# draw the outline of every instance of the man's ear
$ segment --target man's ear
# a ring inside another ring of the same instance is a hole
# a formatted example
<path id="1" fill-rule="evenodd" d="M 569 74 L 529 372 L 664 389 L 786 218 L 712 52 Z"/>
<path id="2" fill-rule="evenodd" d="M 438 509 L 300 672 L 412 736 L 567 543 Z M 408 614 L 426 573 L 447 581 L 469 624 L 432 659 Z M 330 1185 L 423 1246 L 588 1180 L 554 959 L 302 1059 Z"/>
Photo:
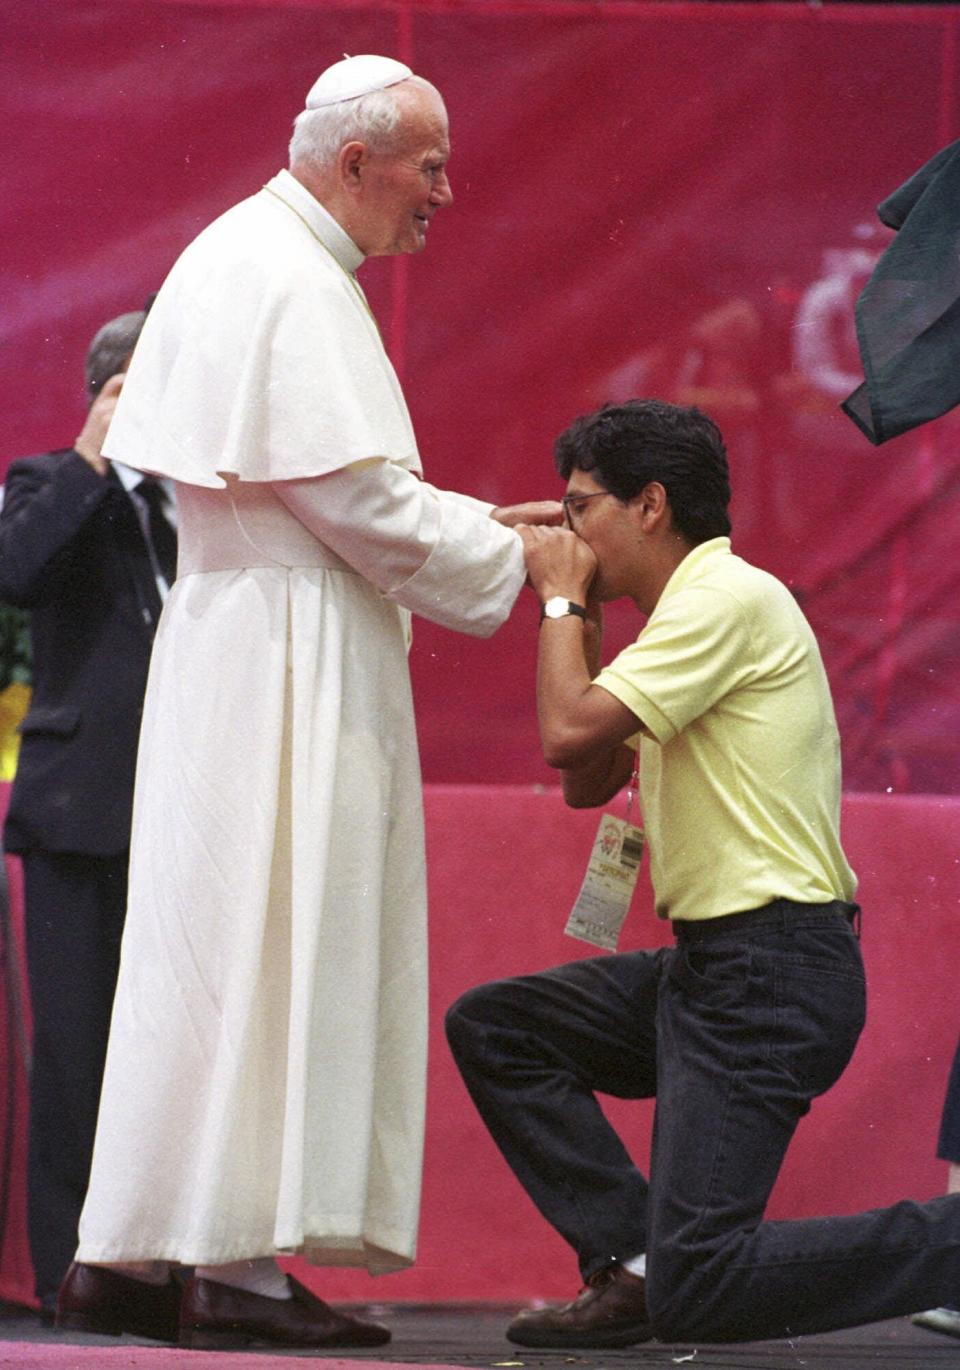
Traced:
<path id="1" fill-rule="evenodd" d="M 665 488 L 659 481 L 652 481 L 635 498 L 634 503 L 642 531 L 648 533 L 659 527 L 668 526 L 671 521 L 671 512 Z"/>
<path id="2" fill-rule="evenodd" d="M 347 191 L 354 193 L 360 189 L 365 165 L 368 159 L 368 150 L 364 143 L 357 141 L 352 141 L 343 145 L 338 153 L 337 166 L 341 183 Z"/>

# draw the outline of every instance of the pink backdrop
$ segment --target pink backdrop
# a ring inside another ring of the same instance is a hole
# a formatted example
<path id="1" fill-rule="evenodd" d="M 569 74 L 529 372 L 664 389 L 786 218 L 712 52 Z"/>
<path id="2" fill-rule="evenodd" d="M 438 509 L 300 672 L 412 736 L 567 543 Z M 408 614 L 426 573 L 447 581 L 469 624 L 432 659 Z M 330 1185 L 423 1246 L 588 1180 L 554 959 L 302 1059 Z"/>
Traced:
<path id="1" fill-rule="evenodd" d="M 549 455 L 553 437 L 578 412 L 636 393 L 701 404 L 721 422 L 732 454 L 737 548 L 791 583 L 821 638 L 837 701 L 851 790 L 951 792 L 960 776 L 960 563 L 954 547 L 960 489 L 958 423 L 950 418 L 874 451 L 835 406 L 860 378 L 850 325 L 858 285 L 885 241 L 872 206 L 960 129 L 957 59 L 960 6 L 582 3 L 578 0 L 434 0 L 339 4 L 337 0 L 5 0 L 0 61 L 3 263 L 1 460 L 70 443 L 82 420 L 81 365 L 88 338 L 105 318 L 141 304 L 188 240 L 219 211 L 260 186 L 281 163 L 290 123 L 317 71 L 346 51 L 394 53 L 442 86 L 452 115 L 454 206 L 436 221 L 422 257 L 370 264 L 362 274 L 408 394 L 430 478 L 501 502 L 559 491 Z M 435 1014 L 422 1256 L 417 1269 L 374 1286 L 381 1297 L 517 1297 L 570 1291 L 574 1264 L 517 1192 L 468 1105 L 438 1034 L 441 1008 L 467 983 L 577 954 L 557 931 L 578 882 L 594 818 L 564 813 L 539 757 L 531 704 L 536 608 L 530 600 L 489 644 L 419 625 L 413 658 L 426 779 L 461 786 L 429 791 Z M 870 1029 L 847 1078 L 805 1125 L 773 1206 L 777 1215 L 856 1206 L 938 1191 L 945 1177 L 931 1158 L 940 1099 L 957 1028 L 953 983 L 957 956 L 957 800 L 851 795 L 846 837 L 864 881 L 865 949 L 874 990 Z M 22 1229 L 12 1225 L 0 1262 L 0 1295 L 25 1292 Z M 632 945 L 660 938 L 647 900 L 631 925 Z M 324 1286 L 337 1295 L 368 1294 L 364 1279 L 344 1272 Z M 639 1107 L 625 1121 L 642 1156 L 650 1113 Z M 630 612 L 614 611 L 611 646 L 636 633 Z"/>
<path id="2" fill-rule="evenodd" d="M 640 393 L 701 402 L 722 424 L 733 459 L 736 546 L 793 585 L 821 639 L 837 698 L 850 788 L 952 792 L 960 775 L 960 561 L 954 551 L 960 472 L 956 422 L 948 419 L 875 452 L 835 405 L 859 378 L 851 330 L 853 295 L 886 235 L 873 218 L 874 203 L 958 132 L 957 5 L 650 4 L 472 0 L 340 4 L 335 0 L 137 0 L 6 0 L 1 45 L 3 296 L 1 459 L 70 443 L 81 422 L 80 362 L 89 337 L 104 318 L 142 303 L 188 240 L 220 210 L 259 187 L 283 160 L 290 122 L 318 70 L 345 51 L 399 54 L 442 86 L 452 115 L 455 205 L 434 223 L 427 252 L 414 260 L 372 262 L 362 274 L 405 382 L 430 479 L 502 501 L 558 491 L 550 454 L 553 437 L 572 417 L 606 400 Z M 426 778 L 435 781 L 545 781 L 530 706 L 536 611 L 529 601 L 490 644 L 420 626 L 413 656 Z M 636 619 L 620 609 L 611 643 L 635 634 Z"/>

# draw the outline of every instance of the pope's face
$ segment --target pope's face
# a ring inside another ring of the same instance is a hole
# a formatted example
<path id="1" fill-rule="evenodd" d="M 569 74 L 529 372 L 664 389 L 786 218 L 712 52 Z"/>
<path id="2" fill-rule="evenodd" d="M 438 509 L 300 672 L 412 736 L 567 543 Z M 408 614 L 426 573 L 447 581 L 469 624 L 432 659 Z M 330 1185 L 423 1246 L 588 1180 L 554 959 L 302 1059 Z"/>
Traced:
<path id="1" fill-rule="evenodd" d="M 447 117 L 441 100 L 433 89 L 410 87 L 404 94 L 404 115 L 394 143 L 389 151 L 368 153 L 364 168 L 363 239 L 357 244 L 367 257 L 419 252 L 424 247 L 429 223 L 439 208 L 452 202 L 452 194 L 445 169 L 450 152 Z"/>

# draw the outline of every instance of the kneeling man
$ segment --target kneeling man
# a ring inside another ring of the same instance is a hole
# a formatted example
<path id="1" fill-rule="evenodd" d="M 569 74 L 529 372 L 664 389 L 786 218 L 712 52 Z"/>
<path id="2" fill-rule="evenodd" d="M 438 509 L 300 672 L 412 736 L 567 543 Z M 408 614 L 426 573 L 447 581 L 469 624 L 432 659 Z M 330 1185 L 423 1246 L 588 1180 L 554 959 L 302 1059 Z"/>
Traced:
<path id="1" fill-rule="evenodd" d="M 960 1293 L 960 1195 L 837 1218 L 764 1223 L 764 1208 L 798 1121 L 846 1067 L 864 1022 L 864 977 L 855 925 L 855 880 L 839 841 L 840 769 L 838 736 L 828 685 L 815 637 L 787 588 L 731 552 L 727 456 L 717 427 L 698 410 L 634 400 L 579 420 L 556 443 L 568 527 L 522 529 L 530 580 L 543 601 L 536 699 L 545 758 L 562 773 L 565 798 L 573 808 L 604 804 L 628 782 L 639 746 L 640 783 L 657 912 L 673 924 L 674 947 L 588 959 L 469 991 L 448 1013 L 448 1038 L 474 1101 L 510 1165 L 540 1210 L 577 1252 L 585 1286 L 571 1304 L 522 1312 L 507 1330 L 511 1341 L 531 1347 L 616 1347 L 650 1339 L 727 1341 L 805 1333 L 905 1314 Z M 594 1093 L 657 1100 L 650 1178 L 641 1175 L 602 1112 Z M 649 618 L 638 639 L 600 670 L 601 604 L 626 595 Z"/>

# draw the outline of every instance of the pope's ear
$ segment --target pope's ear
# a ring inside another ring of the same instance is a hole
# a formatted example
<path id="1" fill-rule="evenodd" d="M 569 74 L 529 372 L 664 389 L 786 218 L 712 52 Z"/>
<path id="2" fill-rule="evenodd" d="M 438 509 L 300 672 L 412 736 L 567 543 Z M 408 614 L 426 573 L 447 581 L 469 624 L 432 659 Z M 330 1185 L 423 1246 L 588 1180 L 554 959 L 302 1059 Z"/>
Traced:
<path id="1" fill-rule="evenodd" d="M 343 145 L 338 153 L 337 165 L 341 181 L 345 188 L 352 190 L 357 190 L 360 186 L 364 166 L 368 158 L 367 148 L 364 143 L 357 141 L 352 141 Z"/>

